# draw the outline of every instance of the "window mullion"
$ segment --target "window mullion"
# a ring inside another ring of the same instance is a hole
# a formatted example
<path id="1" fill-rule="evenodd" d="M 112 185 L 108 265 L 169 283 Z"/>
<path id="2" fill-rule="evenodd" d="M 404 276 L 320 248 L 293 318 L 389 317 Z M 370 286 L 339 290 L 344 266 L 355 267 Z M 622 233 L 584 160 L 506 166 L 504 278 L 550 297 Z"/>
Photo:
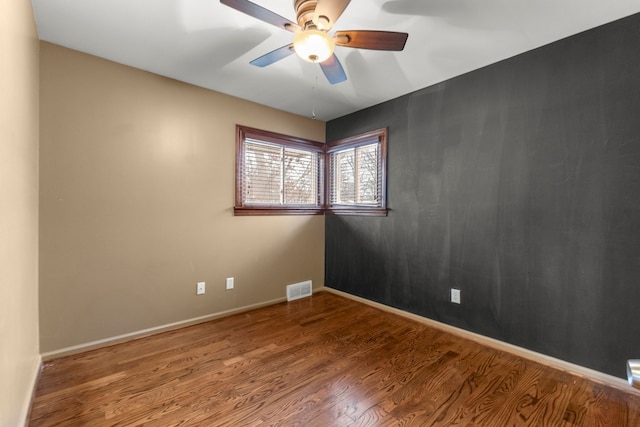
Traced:
<path id="1" fill-rule="evenodd" d="M 354 175 L 355 173 L 354 181 L 355 185 L 354 189 L 355 203 L 357 204 L 361 203 L 360 178 L 360 147 L 356 147 L 354 151 Z"/>
<path id="2" fill-rule="evenodd" d="M 281 150 L 281 163 L 280 186 L 280 202 L 283 206 L 284 205 L 286 200 L 285 195 L 285 170 L 286 172 L 285 163 L 285 150 L 284 146 L 282 146 L 280 152 Z"/>

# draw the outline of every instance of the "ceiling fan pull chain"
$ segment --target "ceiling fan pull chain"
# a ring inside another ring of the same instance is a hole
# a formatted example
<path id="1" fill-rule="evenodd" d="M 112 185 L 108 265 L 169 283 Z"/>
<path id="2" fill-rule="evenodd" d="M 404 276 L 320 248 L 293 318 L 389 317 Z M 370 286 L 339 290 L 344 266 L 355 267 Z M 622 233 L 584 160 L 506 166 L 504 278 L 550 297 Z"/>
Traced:
<path id="1" fill-rule="evenodd" d="M 313 86 L 312 105 L 312 119 L 315 120 L 316 118 L 315 108 L 316 94 L 316 89 L 318 80 L 317 71 L 316 69 L 315 82 Z"/>

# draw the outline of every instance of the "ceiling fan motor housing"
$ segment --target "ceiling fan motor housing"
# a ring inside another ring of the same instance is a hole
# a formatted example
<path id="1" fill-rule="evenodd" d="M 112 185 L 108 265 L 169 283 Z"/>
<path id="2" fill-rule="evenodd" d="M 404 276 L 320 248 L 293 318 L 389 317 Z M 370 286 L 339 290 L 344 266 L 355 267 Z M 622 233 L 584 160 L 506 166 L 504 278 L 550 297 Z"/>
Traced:
<path id="1" fill-rule="evenodd" d="M 314 16 L 318 0 L 294 0 L 294 9 L 296 13 L 297 21 L 300 27 L 304 30 L 311 29 L 315 29 L 322 30 L 322 25 L 317 26 L 313 21 Z M 327 17 L 322 16 L 318 19 L 320 20 L 319 24 L 328 24 L 329 21 Z"/>

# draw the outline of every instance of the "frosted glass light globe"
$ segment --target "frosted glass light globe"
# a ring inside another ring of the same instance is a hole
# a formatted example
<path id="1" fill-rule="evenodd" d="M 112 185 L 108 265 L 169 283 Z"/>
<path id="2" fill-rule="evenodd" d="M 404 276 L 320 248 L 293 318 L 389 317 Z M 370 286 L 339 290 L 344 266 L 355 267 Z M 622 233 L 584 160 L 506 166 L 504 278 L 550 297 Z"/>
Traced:
<path id="1" fill-rule="evenodd" d="M 329 58 L 333 53 L 335 46 L 333 39 L 324 31 L 314 30 L 306 30 L 295 33 L 294 40 L 294 50 L 300 57 L 307 61 L 315 63 L 323 62 Z"/>

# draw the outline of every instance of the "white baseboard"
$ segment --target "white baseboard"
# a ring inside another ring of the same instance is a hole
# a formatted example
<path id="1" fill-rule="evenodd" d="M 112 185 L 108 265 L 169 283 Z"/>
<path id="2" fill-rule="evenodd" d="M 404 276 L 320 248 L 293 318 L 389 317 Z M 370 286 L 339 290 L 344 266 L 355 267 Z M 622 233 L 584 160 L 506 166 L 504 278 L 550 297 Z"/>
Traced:
<path id="1" fill-rule="evenodd" d="M 144 337 L 181 328 L 240 313 L 286 301 L 286 298 L 279 298 L 273 300 L 246 306 L 186 320 L 163 325 L 120 335 L 77 345 L 47 352 L 42 354 L 42 360 L 46 361 L 65 356 L 71 355 L 128 341 L 135 339 Z"/>
<path id="2" fill-rule="evenodd" d="M 411 313 L 328 287 L 324 287 L 318 290 L 330 292 L 403 317 L 431 326 L 493 348 L 503 351 L 576 375 L 623 391 L 640 395 L 640 390 L 632 387 L 623 379 L 604 373 L 543 354 L 511 344 L 443 323 Z"/>
<path id="3" fill-rule="evenodd" d="M 24 421 L 23 426 L 28 427 L 29 421 L 32 405 L 35 395 L 36 389 L 40 374 L 42 366 L 42 359 L 39 355 L 35 361 L 29 384 L 31 392 L 25 400 L 23 407 L 20 413 L 20 419 Z"/>

